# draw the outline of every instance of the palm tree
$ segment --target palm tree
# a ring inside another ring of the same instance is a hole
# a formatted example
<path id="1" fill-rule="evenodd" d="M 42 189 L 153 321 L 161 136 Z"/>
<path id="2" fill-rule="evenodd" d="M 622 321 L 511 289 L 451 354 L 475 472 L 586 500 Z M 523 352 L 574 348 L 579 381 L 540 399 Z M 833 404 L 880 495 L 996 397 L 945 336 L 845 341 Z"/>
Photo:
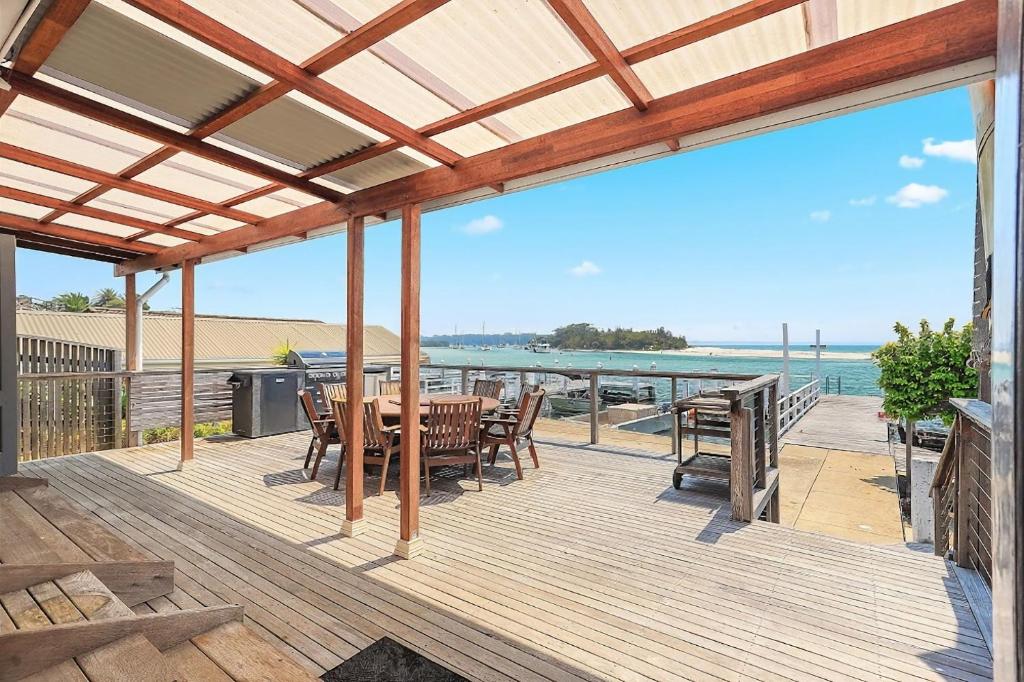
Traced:
<path id="1" fill-rule="evenodd" d="M 90 306 L 90 300 L 85 294 L 78 292 L 66 292 L 54 297 L 52 302 L 57 309 L 70 312 L 87 312 Z"/>
<path id="2" fill-rule="evenodd" d="M 111 288 L 105 288 L 97 291 L 93 299 L 93 305 L 97 307 L 110 308 L 121 308 L 125 307 L 124 297 L 115 290 Z"/>

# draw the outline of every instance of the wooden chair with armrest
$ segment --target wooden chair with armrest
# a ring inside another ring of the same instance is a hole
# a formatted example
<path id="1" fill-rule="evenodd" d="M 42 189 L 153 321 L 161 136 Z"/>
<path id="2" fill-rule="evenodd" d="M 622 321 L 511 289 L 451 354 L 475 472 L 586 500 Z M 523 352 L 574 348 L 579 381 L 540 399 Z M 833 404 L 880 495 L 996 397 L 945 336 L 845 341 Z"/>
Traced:
<path id="1" fill-rule="evenodd" d="M 334 418 L 319 415 L 314 404 L 312 395 L 303 388 L 297 394 L 311 428 L 312 436 L 308 449 L 303 469 L 307 469 L 315 446 L 317 453 L 311 474 L 311 480 L 315 480 L 320 464 L 330 445 L 341 445 L 341 450 L 339 455 L 338 470 L 342 468 L 344 460 L 344 445 Z"/>
<path id="2" fill-rule="evenodd" d="M 401 395 L 401 381 L 380 381 L 378 384 L 379 395 Z"/>
<path id="3" fill-rule="evenodd" d="M 503 445 L 508 447 L 516 470 L 517 478 L 522 481 L 523 476 L 521 463 L 518 456 L 517 447 L 522 441 L 527 444 L 535 468 L 539 468 L 539 461 L 532 435 L 535 422 L 539 414 L 545 393 L 543 389 L 523 394 L 515 414 L 500 414 L 495 417 L 485 417 L 483 421 L 484 427 L 482 438 L 482 446 L 490 448 L 489 465 L 494 466 L 499 448 Z"/>
<path id="4" fill-rule="evenodd" d="M 500 400 L 501 392 L 504 386 L 504 382 L 499 379 L 476 379 L 473 384 L 472 395 L 482 397 L 492 398 L 496 400 Z"/>
<path id="5" fill-rule="evenodd" d="M 382 495 L 385 489 L 391 458 L 398 455 L 400 451 L 399 426 L 384 427 L 377 400 L 371 397 L 363 399 L 362 423 L 364 452 L 363 463 L 381 466 L 381 480 L 378 494 Z M 340 433 L 347 433 L 348 423 L 347 402 L 343 400 L 334 400 L 332 404 L 336 422 L 341 425 Z M 334 485 L 335 491 L 339 488 L 341 471 L 339 467 Z"/>
<path id="6" fill-rule="evenodd" d="M 482 491 L 481 430 L 482 400 L 478 397 L 464 399 L 436 400 L 431 402 L 426 425 L 420 428 L 421 446 L 421 458 L 424 471 L 426 492 L 430 495 L 430 467 L 457 464 L 475 464 L 479 490 Z"/>
<path id="7" fill-rule="evenodd" d="M 347 386 L 343 383 L 318 383 L 321 401 L 324 408 L 323 414 L 328 417 L 333 417 L 333 409 L 332 405 L 334 400 L 345 400 L 347 396 Z"/>

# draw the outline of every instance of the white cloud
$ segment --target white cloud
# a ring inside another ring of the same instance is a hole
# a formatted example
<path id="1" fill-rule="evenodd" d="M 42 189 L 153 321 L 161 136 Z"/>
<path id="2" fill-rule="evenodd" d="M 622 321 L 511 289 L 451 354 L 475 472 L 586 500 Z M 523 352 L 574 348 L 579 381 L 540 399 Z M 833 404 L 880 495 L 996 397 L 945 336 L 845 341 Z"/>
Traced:
<path id="1" fill-rule="evenodd" d="M 860 207 L 873 206 L 876 202 L 876 196 L 870 196 L 857 199 L 852 199 L 848 201 L 851 206 Z"/>
<path id="2" fill-rule="evenodd" d="M 810 218 L 812 221 L 824 223 L 829 221 L 831 217 L 831 212 L 828 210 L 818 210 L 810 213 Z"/>
<path id="3" fill-rule="evenodd" d="M 478 235 L 487 234 L 499 230 L 503 227 L 503 223 L 500 219 L 493 215 L 486 215 L 482 217 L 475 219 L 464 225 L 461 229 L 464 233 L 471 235 Z"/>
<path id="4" fill-rule="evenodd" d="M 943 157 L 958 161 L 972 163 L 976 163 L 976 146 L 974 138 L 970 139 L 958 141 L 949 141 L 935 142 L 933 138 L 928 138 L 923 141 L 923 154 L 930 156 Z"/>
<path id="5" fill-rule="evenodd" d="M 888 202 L 903 208 L 918 208 L 925 204 L 934 204 L 945 198 L 949 194 L 946 189 L 933 185 L 923 185 L 916 183 L 910 183 L 902 188 L 895 194 L 887 198 Z"/>
<path id="6" fill-rule="evenodd" d="M 583 260 L 579 265 L 572 267 L 569 271 L 573 276 L 580 277 L 594 276 L 602 272 L 601 268 L 591 261 L 587 260 Z"/>
<path id="7" fill-rule="evenodd" d="M 919 157 L 910 156 L 905 154 L 900 156 L 899 160 L 899 164 L 902 168 L 909 169 L 916 169 L 920 168 L 925 164 L 925 160 Z"/>

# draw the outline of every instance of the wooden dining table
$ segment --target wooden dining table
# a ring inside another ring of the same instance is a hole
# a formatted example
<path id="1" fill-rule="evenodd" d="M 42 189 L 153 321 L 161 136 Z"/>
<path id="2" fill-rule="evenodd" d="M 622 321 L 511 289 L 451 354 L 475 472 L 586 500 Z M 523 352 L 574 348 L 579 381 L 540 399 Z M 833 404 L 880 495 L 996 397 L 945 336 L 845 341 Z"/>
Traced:
<path id="1" fill-rule="evenodd" d="M 395 395 L 376 396 L 382 419 L 386 421 L 394 421 L 399 419 L 401 415 L 401 401 L 399 396 Z M 419 394 L 419 406 L 420 418 L 424 419 L 428 416 L 431 402 L 464 400 L 474 398 L 476 396 L 452 394 Z M 495 412 L 501 403 L 496 399 L 481 396 L 482 403 L 481 408 L 484 414 Z"/>

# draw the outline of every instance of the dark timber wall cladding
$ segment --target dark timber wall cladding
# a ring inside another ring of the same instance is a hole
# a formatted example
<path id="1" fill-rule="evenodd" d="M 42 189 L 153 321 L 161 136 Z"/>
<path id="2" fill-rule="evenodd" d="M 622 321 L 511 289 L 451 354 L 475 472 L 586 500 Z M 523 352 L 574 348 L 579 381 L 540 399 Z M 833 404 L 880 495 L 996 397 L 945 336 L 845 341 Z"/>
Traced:
<path id="1" fill-rule="evenodd" d="M 14 474 L 17 470 L 18 452 L 18 393 L 15 304 L 15 237 L 8 235 L 0 235 L 0 475 Z"/>
<path id="2" fill-rule="evenodd" d="M 181 395 L 180 371 L 146 372 L 133 375 L 131 381 L 131 396 L 129 404 L 131 428 L 136 431 L 180 425 Z M 227 382 L 233 373 L 232 369 L 196 371 L 194 377 L 194 412 L 196 424 L 230 420 L 232 416 L 232 391 Z"/>

